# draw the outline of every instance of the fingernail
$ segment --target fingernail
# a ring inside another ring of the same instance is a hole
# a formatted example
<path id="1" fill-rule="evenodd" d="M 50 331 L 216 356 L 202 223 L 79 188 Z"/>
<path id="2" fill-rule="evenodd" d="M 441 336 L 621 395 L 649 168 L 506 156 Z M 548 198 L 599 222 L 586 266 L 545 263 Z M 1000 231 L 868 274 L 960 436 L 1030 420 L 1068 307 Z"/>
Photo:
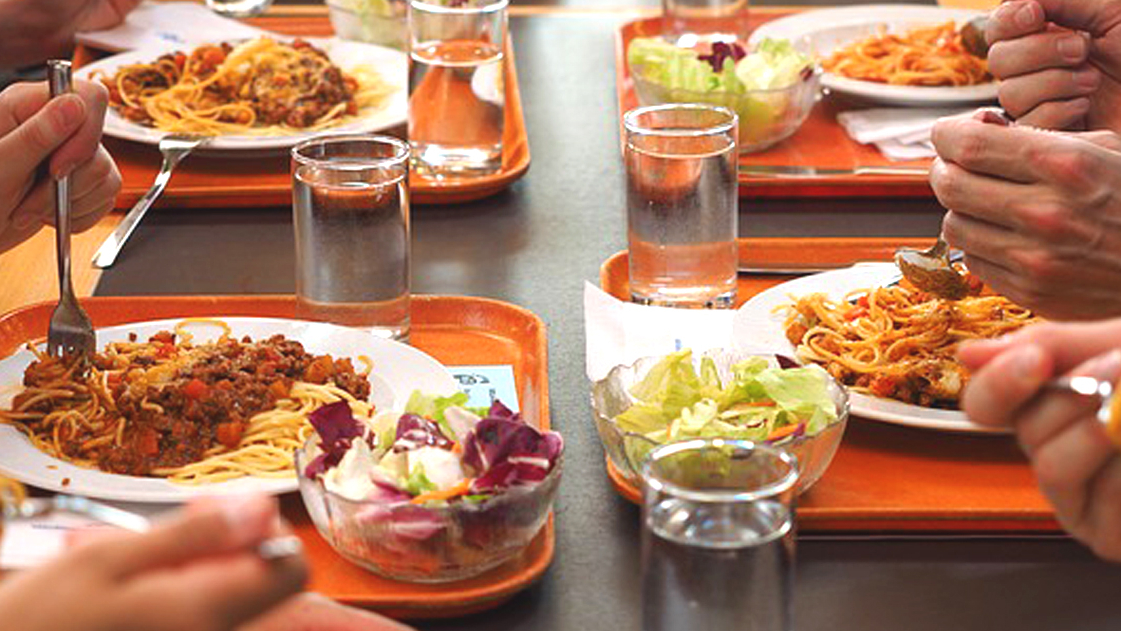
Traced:
<path id="1" fill-rule="evenodd" d="M 66 134 L 80 126 L 84 117 L 84 102 L 76 95 L 65 95 L 57 99 L 57 105 L 53 111 L 53 120 L 57 131 L 61 134 Z"/>
<path id="2" fill-rule="evenodd" d="M 1035 2 L 1027 2 L 1021 6 L 1016 10 L 1014 18 L 1016 22 L 1020 27 L 1025 29 L 1030 28 L 1038 23 L 1037 6 Z"/>
<path id="3" fill-rule="evenodd" d="M 1011 122 L 1007 114 L 1001 110 L 990 108 L 985 108 L 980 110 L 975 114 L 974 118 L 987 124 L 996 124 L 1002 126 L 1008 126 Z"/>
<path id="4" fill-rule="evenodd" d="M 1094 90 L 1101 84 L 1101 77 L 1099 72 L 1092 68 L 1087 68 L 1073 73 L 1074 82 L 1078 87 L 1089 90 Z"/>
<path id="5" fill-rule="evenodd" d="M 1085 55 L 1086 49 L 1086 42 L 1081 36 L 1075 35 L 1071 35 L 1060 39 L 1057 44 L 1058 51 L 1067 61 L 1081 61 Z"/>
<path id="6" fill-rule="evenodd" d="M 266 535 L 268 528 L 275 516 L 276 510 L 274 501 L 266 496 L 256 495 L 223 497 L 219 501 L 219 508 L 229 526 L 233 545 L 242 545 L 258 540 Z"/>

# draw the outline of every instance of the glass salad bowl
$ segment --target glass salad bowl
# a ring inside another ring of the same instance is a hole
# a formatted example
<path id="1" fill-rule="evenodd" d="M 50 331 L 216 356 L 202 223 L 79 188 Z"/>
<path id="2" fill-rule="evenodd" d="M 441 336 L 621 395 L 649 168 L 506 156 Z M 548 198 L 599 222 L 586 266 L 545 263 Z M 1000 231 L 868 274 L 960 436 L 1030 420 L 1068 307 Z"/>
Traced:
<path id="1" fill-rule="evenodd" d="M 720 91 L 703 92 L 669 87 L 644 78 L 642 65 L 631 66 L 631 74 L 639 104 L 643 106 L 671 103 L 705 103 L 723 106 L 735 111 L 739 118 L 738 148 L 740 153 L 750 153 L 763 151 L 792 136 L 806 120 L 820 95 L 821 70 L 815 66 L 807 69 L 794 84 L 781 88 L 748 90 L 742 93 L 732 93 Z"/>
<path id="2" fill-rule="evenodd" d="M 618 417 L 637 403 L 638 399 L 631 393 L 632 389 L 663 361 L 665 357 L 645 357 L 631 364 L 615 366 L 604 379 L 594 382 L 591 395 L 594 419 L 607 456 L 624 480 L 636 488 L 641 488 L 640 470 L 645 456 L 657 445 L 693 437 L 657 440 L 645 434 L 623 429 L 618 422 Z M 826 395 L 836 416 L 814 431 L 789 431 L 780 437 L 757 440 L 785 449 L 797 458 L 799 472 L 796 492 L 800 494 L 808 490 L 824 474 L 841 442 L 849 414 L 848 391 L 817 366 L 806 367 L 815 372 L 822 381 Z M 752 358 L 761 358 L 772 368 L 782 367 L 776 355 L 723 349 L 705 352 L 702 357 L 711 359 L 722 384 L 727 384 L 732 375 L 732 367 Z M 720 437 L 745 438 L 741 435 Z M 703 358 L 694 358 L 695 364 Z M 709 437 L 718 437 L 714 431 Z"/>
<path id="3" fill-rule="evenodd" d="M 327 0 L 330 21 L 337 36 L 343 39 L 365 42 L 407 51 L 408 47 L 407 0 Z"/>
<path id="4" fill-rule="evenodd" d="M 478 503 L 462 502 L 432 507 L 408 502 L 354 501 L 328 490 L 320 480 L 311 479 L 304 474 L 314 436 L 295 455 L 302 499 L 320 535 L 344 558 L 375 573 L 392 579 L 425 583 L 438 583 L 459 580 L 475 576 L 511 560 L 527 547 L 546 523 L 559 486 L 563 461 L 563 455 L 545 479 L 532 487 L 512 488 L 501 494 Z"/>

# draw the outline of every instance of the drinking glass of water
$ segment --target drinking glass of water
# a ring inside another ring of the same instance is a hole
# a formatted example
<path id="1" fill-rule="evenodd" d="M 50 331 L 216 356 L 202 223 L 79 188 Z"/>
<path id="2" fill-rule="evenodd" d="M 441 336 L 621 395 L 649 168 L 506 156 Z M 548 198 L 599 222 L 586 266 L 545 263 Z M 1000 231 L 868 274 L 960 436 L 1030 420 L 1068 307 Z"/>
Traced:
<path id="1" fill-rule="evenodd" d="M 737 277 L 738 187 L 737 174 L 738 116 L 727 108 L 701 104 L 668 104 L 633 109 L 624 115 L 629 265 L 631 299 L 636 302 L 661 306 L 727 308 L 734 306 Z"/>
<path id="2" fill-rule="evenodd" d="M 663 12 L 663 33 L 665 38 L 681 47 L 690 48 L 721 42 L 729 43 L 737 41 L 744 45 L 750 32 L 748 17 L 749 0 L 662 0 Z"/>
<path id="3" fill-rule="evenodd" d="M 782 450 L 746 441 L 715 439 L 697 439 L 660 446 L 651 452 L 643 470 L 644 494 L 642 541 L 642 631 L 678 631 L 686 629 L 757 631 L 790 631 L 795 541 L 794 510 L 794 489 L 798 474 L 794 457 Z"/>
<path id="4" fill-rule="evenodd" d="M 297 145 L 291 151 L 296 258 L 297 315 L 301 318 L 357 327 L 391 339 L 407 340 L 410 324 L 410 231 L 408 181 L 409 146 L 405 142 L 392 137 L 373 135 L 320 136 Z"/>
<path id="5" fill-rule="evenodd" d="M 259 15 L 269 8 L 272 4 L 274 0 L 206 0 L 207 7 L 218 14 L 226 17 L 241 18 L 253 17 Z"/>
<path id="6" fill-rule="evenodd" d="M 507 0 L 411 0 L 409 8 L 410 41 L 408 130 L 414 169 L 421 175 L 438 179 L 474 177 L 496 173 L 501 169 L 505 113 L 504 48 L 507 30 Z"/>

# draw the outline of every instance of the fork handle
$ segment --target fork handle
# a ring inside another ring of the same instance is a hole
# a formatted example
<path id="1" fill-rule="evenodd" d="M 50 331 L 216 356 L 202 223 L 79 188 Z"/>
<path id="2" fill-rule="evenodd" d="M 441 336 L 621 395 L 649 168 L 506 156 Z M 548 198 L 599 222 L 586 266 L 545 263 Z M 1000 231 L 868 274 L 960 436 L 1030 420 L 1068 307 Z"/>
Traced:
<path id="1" fill-rule="evenodd" d="M 172 171 L 179 161 L 179 157 L 165 154 L 160 170 L 151 187 L 126 215 L 114 231 L 109 235 L 96 252 L 93 259 L 93 265 L 102 269 L 112 266 L 126 243 L 146 214 L 156 199 L 161 195 L 170 179 Z"/>
<path id="2" fill-rule="evenodd" d="M 58 274 L 60 286 L 60 295 L 63 300 L 73 300 L 70 253 L 71 238 L 70 207 L 70 179 L 68 175 L 54 179 L 56 203 L 56 246 L 58 250 Z M 53 98 L 72 92 L 71 62 L 66 60 L 48 60 L 48 71 L 50 94 Z"/>

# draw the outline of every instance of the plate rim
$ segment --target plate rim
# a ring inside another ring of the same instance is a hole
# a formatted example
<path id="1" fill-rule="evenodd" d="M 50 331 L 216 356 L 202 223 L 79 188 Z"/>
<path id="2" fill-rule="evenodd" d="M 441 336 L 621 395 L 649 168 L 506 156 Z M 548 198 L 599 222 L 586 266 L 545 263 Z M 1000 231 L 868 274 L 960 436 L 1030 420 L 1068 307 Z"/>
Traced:
<path id="1" fill-rule="evenodd" d="M 793 40 L 829 28 L 907 20 L 922 21 L 940 15 L 945 19 L 961 20 L 983 15 L 983 11 L 973 9 L 910 4 L 867 4 L 838 7 L 830 7 L 799 12 L 760 25 L 749 37 L 748 42 L 754 44 L 763 37 L 781 37 Z M 833 91 L 873 102 L 907 106 L 964 105 L 988 103 L 997 100 L 999 85 L 997 81 L 979 85 L 956 87 L 896 86 L 847 78 L 823 71 L 822 86 Z"/>
<path id="2" fill-rule="evenodd" d="M 325 50 L 334 63 L 333 50 L 374 53 L 385 58 L 374 66 L 380 71 L 391 63 L 407 70 L 389 78 L 397 89 L 389 96 L 386 106 L 370 112 L 368 116 L 359 118 L 342 125 L 312 132 L 300 132 L 276 136 L 253 136 L 239 135 L 215 136 L 199 153 L 230 155 L 245 153 L 258 156 L 261 152 L 283 152 L 311 137 L 324 134 L 381 132 L 407 123 L 407 84 L 396 85 L 402 81 L 407 82 L 408 54 L 392 48 L 334 37 L 301 37 L 306 41 Z M 95 71 L 109 72 L 125 64 L 149 60 L 167 52 L 184 48 L 170 43 L 166 47 L 158 46 L 146 47 L 114 53 L 76 69 L 74 78 L 90 81 L 90 75 Z M 111 107 L 107 107 L 103 133 L 112 138 L 156 147 L 160 139 L 169 133 L 127 121 Z M 297 40 L 297 37 L 274 33 L 263 35 L 285 41 Z M 191 43 L 192 50 L 208 42 Z"/>
<path id="3" fill-rule="evenodd" d="M 294 492 L 298 487 L 298 478 L 254 478 L 250 476 L 211 485 L 175 485 L 163 479 L 143 476 L 126 476 L 77 466 L 39 452 L 44 457 L 62 467 L 74 468 L 107 476 L 126 478 L 137 483 L 151 483 L 154 488 L 145 490 L 111 488 L 91 489 L 82 486 L 81 495 L 107 500 L 151 504 L 179 503 L 198 497 L 228 494 L 235 495 L 250 492 L 260 492 L 272 495 Z M 281 317 L 261 316 L 231 316 L 213 315 L 151 319 L 99 327 L 97 331 L 126 332 L 137 327 L 165 327 L 187 320 L 221 320 L 233 326 L 264 326 L 280 324 L 288 327 L 311 326 L 329 332 L 333 330 L 366 337 L 375 345 L 384 345 L 415 356 L 430 367 L 439 367 L 440 378 L 451 391 L 458 390 L 458 383 L 446 365 L 417 347 L 387 339 L 370 332 L 331 323 Z M 28 472 L 10 465 L 10 458 L 0 459 L 0 473 L 40 489 L 61 493 L 76 493 L 74 484 L 63 484 L 65 473 L 62 468 L 47 470 L 42 473 Z M 0 445 L 24 436 L 13 426 L 0 425 Z M 1 383 L 0 396 L 6 400 L 15 393 L 14 384 Z M 21 345 L 11 354 L 0 359 L 0 369 L 25 351 Z M 280 332 L 292 339 L 290 328 Z M 397 401 L 395 396 L 394 406 L 403 405 L 405 400 Z M 36 449 L 25 439 L 24 445 L 31 449 Z M 309 343 L 304 339 L 295 339 L 303 344 Z M 406 397 L 408 393 L 393 393 Z"/>
<path id="4" fill-rule="evenodd" d="M 732 326 L 732 342 L 734 347 L 745 349 L 765 348 L 770 351 L 793 356 L 794 348 L 786 339 L 778 320 L 771 311 L 778 301 L 787 301 L 790 294 L 813 292 L 824 292 L 835 298 L 855 289 L 883 283 L 900 275 L 897 267 L 892 262 L 874 262 L 798 277 L 770 287 L 754 295 L 736 310 Z M 893 425 L 973 435 L 1007 435 L 1011 431 L 1005 428 L 993 428 L 973 424 L 962 411 L 929 408 L 854 392 L 849 388 L 851 415 Z M 766 331 L 765 344 L 780 344 L 781 348 L 752 344 L 747 330 L 756 326 L 774 324 L 774 330 Z M 882 409 L 886 403 L 893 407 L 905 406 L 904 412 Z"/>

